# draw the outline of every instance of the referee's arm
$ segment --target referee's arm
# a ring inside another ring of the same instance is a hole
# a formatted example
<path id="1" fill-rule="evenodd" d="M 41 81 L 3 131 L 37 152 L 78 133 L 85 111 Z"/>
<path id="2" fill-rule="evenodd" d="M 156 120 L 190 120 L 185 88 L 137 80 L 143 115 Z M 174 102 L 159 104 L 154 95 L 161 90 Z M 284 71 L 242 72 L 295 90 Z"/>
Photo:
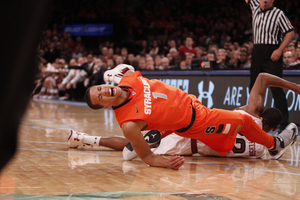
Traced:
<path id="1" fill-rule="evenodd" d="M 292 31 L 287 32 L 285 35 L 283 40 L 278 49 L 277 49 L 273 52 L 271 56 L 271 60 L 276 61 L 280 58 L 282 53 L 284 49 L 294 37 L 294 30 L 290 30 Z M 244 0 L 246 1 L 248 0 Z"/>
<path id="2" fill-rule="evenodd" d="M 245 1 L 247 4 L 249 0 L 245 0 Z"/>

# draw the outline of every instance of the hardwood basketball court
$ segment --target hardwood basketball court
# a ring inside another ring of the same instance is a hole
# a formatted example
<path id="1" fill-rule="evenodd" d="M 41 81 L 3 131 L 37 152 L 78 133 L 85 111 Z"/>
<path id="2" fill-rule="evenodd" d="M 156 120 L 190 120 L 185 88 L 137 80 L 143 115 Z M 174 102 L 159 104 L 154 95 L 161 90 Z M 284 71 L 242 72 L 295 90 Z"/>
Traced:
<path id="1" fill-rule="evenodd" d="M 93 151 L 88 150 L 68 149 L 67 138 L 71 129 L 99 136 L 122 136 L 122 132 L 111 109 L 94 111 L 81 103 L 54 101 L 32 100 L 29 105 L 19 130 L 18 150 L 15 156 L 2 172 L 0 178 L 0 199 L 300 199 L 300 171 L 299 162 L 300 146 L 298 141 L 287 150 L 280 160 L 269 160 L 267 152 L 262 159 L 223 158 L 192 156 L 185 156 L 186 163 L 178 170 L 154 167 L 149 167 L 138 158 L 131 161 L 123 161 L 122 152 L 103 147 Z"/>

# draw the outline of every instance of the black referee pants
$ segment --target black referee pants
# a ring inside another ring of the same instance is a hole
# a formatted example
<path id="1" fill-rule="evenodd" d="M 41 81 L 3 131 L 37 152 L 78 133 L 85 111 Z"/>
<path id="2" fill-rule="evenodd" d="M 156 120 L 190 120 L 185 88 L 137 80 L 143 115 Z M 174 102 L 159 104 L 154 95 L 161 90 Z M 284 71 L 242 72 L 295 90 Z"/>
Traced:
<path id="1" fill-rule="evenodd" d="M 282 78 L 283 70 L 283 61 L 282 56 L 280 57 L 278 61 L 273 61 L 271 60 L 271 56 L 274 50 L 278 48 L 280 46 L 274 45 L 254 45 L 254 47 L 252 53 L 252 60 L 250 72 L 250 90 L 251 90 L 259 73 L 264 72 L 266 72 L 277 76 Z M 274 87 L 270 87 L 274 100 L 274 104 L 276 108 L 278 108 L 281 112 L 283 116 L 283 121 L 282 119 L 281 127 L 284 128 L 288 123 L 289 114 L 288 113 L 288 107 L 287 103 L 286 96 L 282 88 Z"/>

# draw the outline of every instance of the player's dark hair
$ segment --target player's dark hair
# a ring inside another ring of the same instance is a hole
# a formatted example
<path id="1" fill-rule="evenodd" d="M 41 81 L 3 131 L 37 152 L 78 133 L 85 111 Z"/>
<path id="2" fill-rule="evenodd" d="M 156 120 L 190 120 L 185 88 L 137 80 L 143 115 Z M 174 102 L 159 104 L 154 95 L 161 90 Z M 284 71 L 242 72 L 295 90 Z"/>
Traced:
<path id="1" fill-rule="evenodd" d="M 92 104 L 90 95 L 90 91 L 91 87 L 90 87 L 86 90 L 85 94 L 84 99 L 85 97 L 85 101 L 90 108 L 95 109 L 100 109 L 104 107 L 101 105 L 96 105 Z"/>
<path id="2" fill-rule="evenodd" d="M 269 127 L 273 129 L 274 128 L 275 128 L 281 123 L 282 119 L 282 115 L 281 111 L 276 108 L 268 108 L 265 110 L 264 111 L 261 116 L 265 122 L 266 122 Z"/>

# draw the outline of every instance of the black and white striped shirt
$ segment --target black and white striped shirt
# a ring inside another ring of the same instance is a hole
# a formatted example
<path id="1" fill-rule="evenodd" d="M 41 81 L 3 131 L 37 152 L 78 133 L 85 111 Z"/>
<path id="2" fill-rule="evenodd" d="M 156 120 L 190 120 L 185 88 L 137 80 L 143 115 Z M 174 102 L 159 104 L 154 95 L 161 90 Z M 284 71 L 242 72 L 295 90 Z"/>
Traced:
<path id="1" fill-rule="evenodd" d="M 282 42 L 283 34 L 293 30 L 293 27 L 291 23 L 287 17 L 285 16 L 284 12 L 277 8 L 273 6 L 273 7 L 264 11 L 260 8 L 260 1 L 258 0 L 249 0 L 249 4 L 251 8 L 252 12 L 252 24 L 254 39 L 254 44 L 267 44 L 278 45 Z"/>

